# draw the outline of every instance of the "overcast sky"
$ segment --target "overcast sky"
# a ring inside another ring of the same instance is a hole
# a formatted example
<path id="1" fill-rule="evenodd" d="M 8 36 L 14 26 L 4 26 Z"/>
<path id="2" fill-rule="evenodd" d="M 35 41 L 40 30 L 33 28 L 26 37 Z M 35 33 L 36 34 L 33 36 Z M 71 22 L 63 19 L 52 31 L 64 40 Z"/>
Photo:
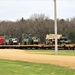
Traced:
<path id="1" fill-rule="evenodd" d="M 30 18 L 31 15 L 36 14 L 44 14 L 49 17 L 49 18 L 54 19 L 54 1 L 52 0 L 0 0 L 0 20 L 10 20 L 14 21 L 22 18 L 23 17 L 26 19 Z M 57 0 L 57 16 L 59 19 L 63 19 L 61 18 L 65 19 L 75 17 L 75 0 Z"/>

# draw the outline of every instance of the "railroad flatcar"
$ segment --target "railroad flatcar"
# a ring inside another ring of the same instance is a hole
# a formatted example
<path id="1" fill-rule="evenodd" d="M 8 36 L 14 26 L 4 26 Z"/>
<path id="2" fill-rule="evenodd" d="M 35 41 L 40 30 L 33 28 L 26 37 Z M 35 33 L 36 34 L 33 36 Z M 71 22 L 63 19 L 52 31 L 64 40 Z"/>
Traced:
<path id="1" fill-rule="evenodd" d="M 46 39 L 46 43 L 42 44 L 41 42 L 40 44 L 40 39 L 38 37 L 34 36 L 33 37 L 30 33 L 29 35 L 27 34 L 22 34 L 22 42 L 17 42 L 20 41 L 16 38 L 10 36 L 4 35 L 5 36 L 0 36 L 0 48 L 13 48 L 24 49 L 22 48 L 29 49 L 52 49 L 50 50 L 55 49 L 55 34 L 50 34 L 48 35 L 47 33 Z M 57 38 L 58 40 L 58 46 L 57 44 L 59 50 L 60 49 L 66 49 L 64 50 L 69 49 L 75 49 L 75 44 L 71 43 L 71 41 L 66 38 L 68 37 L 64 37 L 60 34 L 59 33 Z M 20 43 L 22 44 L 19 44 Z"/>

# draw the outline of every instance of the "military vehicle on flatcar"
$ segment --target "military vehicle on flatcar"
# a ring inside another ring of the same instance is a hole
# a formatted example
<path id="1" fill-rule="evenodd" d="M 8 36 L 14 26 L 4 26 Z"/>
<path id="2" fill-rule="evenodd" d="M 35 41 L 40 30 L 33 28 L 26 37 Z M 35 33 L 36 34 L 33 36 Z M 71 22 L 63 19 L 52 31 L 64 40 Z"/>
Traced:
<path id="1" fill-rule="evenodd" d="M 57 36 L 58 44 L 67 44 L 71 43 L 71 40 L 67 40 L 69 39 L 67 37 L 63 37 L 62 34 L 58 34 Z M 47 46 L 49 44 L 55 44 L 55 34 L 47 34 L 46 37 L 46 42 Z"/>
<path id="2" fill-rule="evenodd" d="M 28 34 L 22 34 L 22 43 L 23 45 L 32 44 L 39 44 L 40 43 L 40 39 L 37 37 L 30 35 L 32 34 L 26 35 Z"/>
<path id="3" fill-rule="evenodd" d="M 17 45 L 18 43 L 18 39 L 16 38 L 11 37 L 11 34 L 10 36 L 4 35 L 4 44 L 7 45 Z"/>

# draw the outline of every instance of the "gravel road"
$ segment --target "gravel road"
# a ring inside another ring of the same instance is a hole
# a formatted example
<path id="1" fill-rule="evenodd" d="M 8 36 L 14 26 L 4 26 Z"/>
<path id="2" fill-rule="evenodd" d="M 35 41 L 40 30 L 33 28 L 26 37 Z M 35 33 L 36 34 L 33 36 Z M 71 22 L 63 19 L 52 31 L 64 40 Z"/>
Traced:
<path id="1" fill-rule="evenodd" d="M 23 50 L 13 49 L 0 49 L 0 59 L 4 59 L 17 60 L 26 61 L 31 62 L 44 63 L 53 64 L 57 65 L 70 67 L 75 69 L 75 56 L 59 56 L 51 55 L 37 54 L 33 54 L 27 53 L 27 52 Z"/>

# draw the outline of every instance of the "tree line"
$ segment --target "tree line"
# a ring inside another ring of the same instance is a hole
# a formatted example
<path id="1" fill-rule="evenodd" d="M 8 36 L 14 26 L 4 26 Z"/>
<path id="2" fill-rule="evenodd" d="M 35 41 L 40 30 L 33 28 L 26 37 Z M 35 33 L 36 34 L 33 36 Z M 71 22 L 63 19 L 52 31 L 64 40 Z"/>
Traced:
<path id="1" fill-rule="evenodd" d="M 12 35 L 10 36 L 15 37 L 19 39 L 20 42 L 22 38 L 22 34 L 25 34 L 23 33 L 28 34 L 32 34 L 32 36 L 36 36 L 40 38 L 41 42 L 41 43 L 45 43 L 46 34 L 54 34 L 54 20 L 52 19 L 50 19 L 44 15 L 40 14 L 42 15 L 34 15 L 32 16 L 28 19 L 24 19 L 23 17 L 19 20 L 15 22 L 11 21 L 0 21 L 0 35 Z M 67 37 L 69 39 L 73 41 L 71 42 L 75 42 L 75 18 L 70 18 L 72 19 L 65 19 L 67 20 L 63 19 L 57 19 L 57 24 L 58 22 L 57 26 L 58 24 L 58 34 L 62 34 L 62 35 Z"/>

